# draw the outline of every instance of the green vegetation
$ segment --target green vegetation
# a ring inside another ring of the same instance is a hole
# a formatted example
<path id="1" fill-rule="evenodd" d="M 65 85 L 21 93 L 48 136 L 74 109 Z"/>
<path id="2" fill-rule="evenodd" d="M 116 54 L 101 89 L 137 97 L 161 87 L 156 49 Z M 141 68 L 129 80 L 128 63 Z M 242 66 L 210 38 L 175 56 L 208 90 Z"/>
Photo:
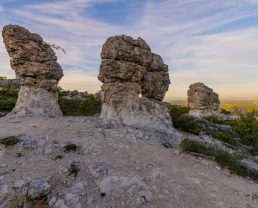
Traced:
<path id="1" fill-rule="evenodd" d="M 75 178 L 78 174 L 78 173 L 80 170 L 76 164 L 72 163 L 69 167 L 68 169 L 69 173 L 69 175 L 74 175 Z"/>
<path id="2" fill-rule="evenodd" d="M 18 96 L 18 90 L 16 89 L 4 89 L 0 90 L 0 112 L 5 112 L 7 113 L 11 111 L 14 107 Z"/>
<path id="3" fill-rule="evenodd" d="M 241 116 L 241 119 L 231 123 L 232 126 L 234 130 L 239 136 L 242 144 L 252 147 L 254 149 L 251 151 L 258 153 L 258 123 L 253 113 L 250 113 L 245 116 Z"/>
<path id="4" fill-rule="evenodd" d="M 215 124 L 224 124 L 224 122 L 223 121 L 218 119 L 218 117 L 214 116 L 209 116 L 205 117 L 205 120 Z"/>
<path id="5" fill-rule="evenodd" d="M 9 146 L 13 146 L 19 142 L 20 140 L 16 137 L 18 136 L 11 136 L 1 139 L 0 140 L 0 144 L 1 144 L 7 147 Z"/>
<path id="6" fill-rule="evenodd" d="M 69 116 L 85 116 L 96 115 L 94 114 L 100 113 L 101 107 L 101 103 L 95 100 L 93 95 L 89 95 L 86 99 L 87 100 L 70 100 L 59 96 L 59 104 L 62 111 L 64 115 Z"/>
<path id="7" fill-rule="evenodd" d="M 102 192 L 100 194 L 101 199 L 102 197 L 103 199 L 106 195 L 106 193 Z"/>
<path id="8" fill-rule="evenodd" d="M 183 131 L 198 135 L 200 133 L 200 129 L 198 123 L 198 121 L 193 117 L 186 114 L 189 112 L 189 108 L 178 105 L 172 105 L 171 107 L 170 114 L 172 118 L 173 122 L 173 126 L 177 129 Z"/>
<path id="9" fill-rule="evenodd" d="M 232 173 L 243 176 L 247 176 L 257 180 L 257 174 L 251 172 L 244 167 L 239 164 L 237 160 L 243 159 L 243 156 L 235 155 L 231 154 L 219 149 L 206 146 L 206 145 L 200 142 L 189 140 L 187 139 L 182 141 L 181 146 L 182 151 L 187 152 L 192 152 L 201 154 L 213 157 L 218 164 L 223 168 L 227 168 Z"/>
<path id="10" fill-rule="evenodd" d="M 235 138 L 236 138 L 233 132 L 217 132 L 212 135 L 212 136 L 219 140 L 234 146 L 238 145 L 237 144 L 237 142 Z"/>
<path id="11" fill-rule="evenodd" d="M 100 113 L 101 107 L 101 102 L 95 100 L 93 95 L 88 95 L 85 100 L 73 100 L 63 98 L 64 95 L 65 97 L 68 93 L 68 91 L 64 91 L 60 89 L 59 90 L 59 104 L 62 111 L 64 115 L 69 116 L 91 116 Z M 0 92 L 0 114 L 2 111 L 3 115 L 9 112 L 14 108 L 18 95 L 18 90 L 16 89 L 1 89 Z"/>
<path id="12" fill-rule="evenodd" d="M 219 120 L 216 116 L 211 116 L 207 117 L 204 119 L 212 124 L 225 125 L 229 125 L 232 127 L 232 131 L 224 131 L 217 129 L 213 130 L 207 129 L 203 129 L 205 133 L 206 134 L 210 135 L 217 139 L 234 146 L 236 146 L 239 144 L 245 145 L 249 147 L 249 152 L 255 155 L 258 154 L 258 123 L 255 117 L 254 113 L 248 113 L 247 115 L 243 116 L 241 116 L 239 120 L 225 120 L 227 121 Z"/>
<path id="13" fill-rule="evenodd" d="M 75 152 L 77 150 L 78 146 L 76 144 L 70 143 L 64 146 L 64 152 Z"/>

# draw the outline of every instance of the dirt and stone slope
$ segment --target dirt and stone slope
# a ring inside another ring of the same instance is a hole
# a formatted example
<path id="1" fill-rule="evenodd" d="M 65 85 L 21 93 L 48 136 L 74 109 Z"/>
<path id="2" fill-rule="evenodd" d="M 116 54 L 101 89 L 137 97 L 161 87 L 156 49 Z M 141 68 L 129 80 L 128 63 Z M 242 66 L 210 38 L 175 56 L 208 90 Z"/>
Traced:
<path id="1" fill-rule="evenodd" d="M 13 135 L 20 135 L 18 144 L 8 147 L 0 145 L 0 207 L 16 207 L 26 201 L 23 207 L 46 207 L 47 203 L 49 207 L 58 208 L 85 208 L 119 208 L 123 207 L 134 208 L 140 207 L 167 208 L 252 208 L 258 207 L 258 186 L 253 182 L 243 178 L 230 175 L 227 170 L 222 170 L 212 161 L 203 159 L 180 153 L 178 149 L 169 149 L 160 144 L 171 142 L 168 135 L 160 134 L 150 129 L 141 129 L 133 127 L 127 127 L 114 120 L 109 122 L 103 121 L 96 117 L 62 117 L 58 118 L 20 118 L 12 119 L 0 118 L 0 138 Z M 79 148 L 74 152 L 64 152 L 64 146 L 70 143 L 76 144 Z M 71 165 L 79 170 L 75 178 L 76 171 L 72 173 Z"/>

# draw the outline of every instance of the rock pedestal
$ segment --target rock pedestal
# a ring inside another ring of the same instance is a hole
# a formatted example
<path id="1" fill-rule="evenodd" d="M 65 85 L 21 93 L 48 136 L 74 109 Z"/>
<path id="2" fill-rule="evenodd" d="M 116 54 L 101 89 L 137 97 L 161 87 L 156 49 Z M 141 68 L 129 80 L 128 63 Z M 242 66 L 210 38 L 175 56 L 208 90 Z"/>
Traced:
<path id="1" fill-rule="evenodd" d="M 191 85 L 190 85 L 189 89 L 187 93 L 188 97 L 188 106 L 190 110 L 189 114 L 196 117 L 200 117 L 214 115 L 218 115 L 220 112 L 220 107 L 219 109 L 220 104 L 219 97 L 217 93 L 213 92 L 213 90 L 202 83 L 196 83 Z"/>
<path id="2" fill-rule="evenodd" d="M 60 66 L 57 62 L 57 57 L 49 44 L 45 43 L 39 35 L 31 33 L 25 28 L 15 25 L 8 25 L 3 28 L 2 34 L 5 46 L 10 57 L 11 66 L 15 71 L 16 77 L 19 81 L 21 87 L 19 92 L 19 96 L 15 107 L 9 115 L 13 115 L 22 116 L 29 115 L 58 116 L 62 115 L 58 102 L 57 89 L 57 85 L 59 81 L 63 76 L 63 72 Z"/>
<path id="3" fill-rule="evenodd" d="M 172 122 L 169 113 L 169 104 L 162 102 L 170 83 L 168 71 L 168 66 L 164 64 L 162 58 L 158 55 L 152 53 L 150 48 L 142 38 L 134 39 L 128 36 L 123 35 L 109 38 L 103 46 L 101 55 L 102 61 L 98 78 L 103 84 L 101 88 L 101 96 L 102 106 L 101 117 L 107 119 L 117 118 L 122 120 L 124 124 L 140 127 L 146 127 L 163 130 L 172 129 Z"/>

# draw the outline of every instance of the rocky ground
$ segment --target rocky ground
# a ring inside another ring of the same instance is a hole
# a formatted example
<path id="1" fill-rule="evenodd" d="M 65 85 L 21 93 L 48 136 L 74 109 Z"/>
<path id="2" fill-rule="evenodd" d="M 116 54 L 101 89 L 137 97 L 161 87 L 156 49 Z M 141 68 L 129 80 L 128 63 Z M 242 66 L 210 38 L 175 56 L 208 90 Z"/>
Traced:
<path id="1" fill-rule="evenodd" d="M 258 207 L 258 188 L 257 184 L 249 180 L 231 175 L 227 170 L 221 170 L 214 161 L 185 154 L 176 149 L 165 148 L 164 146 L 172 146 L 176 144 L 169 140 L 169 136 L 161 132 L 155 132 L 150 129 L 139 129 L 131 127 L 126 127 L 115 121 L 105 122 L 96 117 L 62 117 L 58 118 L 22 118 L 17 119 L 0 118 L 0 138 L 19 134 L 19 141 L 16 145 L 8 147 L 0 145 L 0 207 L 21 207 L 84 208 L 119 208 L 123 207 L 134 208 L 140 207 L 171 208 L 253 208 Z M 76 144 L 78 148 L 73 152 L 64 152 L 64 146 L 70 143 Z"/>

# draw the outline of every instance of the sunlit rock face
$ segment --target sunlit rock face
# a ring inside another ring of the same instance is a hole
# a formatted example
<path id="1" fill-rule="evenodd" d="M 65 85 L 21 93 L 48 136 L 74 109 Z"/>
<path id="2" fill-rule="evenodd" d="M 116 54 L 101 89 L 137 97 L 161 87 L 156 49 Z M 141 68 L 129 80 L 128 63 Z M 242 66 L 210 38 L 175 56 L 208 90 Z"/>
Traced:
<path id="1" fill-rule="evenodd" d="M 57 58 L 53 50 L 50 45 L 43 41 L 42 37 L 36 34 L 30 32 L 25 28 L 15 25 L 8 25 L 3 28 L 2 34 L 5 46 L 10 57 L 11 67 L 14 69 L 16 76 L 20 83 L 20 87 L 19 96 L 15 107 L 9 115 L 35 115 L 58 116 L 62 115 L 58 102 L 57 91 L 57 85 L 63 74 L 62 68 L 57 62 Z"/>
<path id="2" fill-rule="evenodd" d="M 168 66 L 164 64 L 162 58 L 158 55 L 152 53 L 150 48 L 142 38 L 134 39 L 128 36 L 123 35 L 119 36 L 110 37 L 103 46 L 101 54 L 102 61 L 100 66 L 99 79 L 103 84 L 101 88 L 101 96 L 102 106 L 101 117 L 105 119 L 111 119 L 116 118 L 121 119 L 124 124 L 140 127 L 145 127 L 163 130 L 168 130 L 173 131 L 169 110 L 170 105 L 162 101 L 168 88 L 170 83 L 168 70 Z"/>
<path id="3" fill-rule="evenodd" d="M 216 115 L 220 113 L 220 102 L 218 94 L 213 91 L 213 90 L 202 83 L 195 83 L 191 85 L 190 86 L 188 92 L 187 91 L 188 97 L 188 106 L 190 110 L 189 114 L 193 116 L 200 117 L 212 115 Z"/>

